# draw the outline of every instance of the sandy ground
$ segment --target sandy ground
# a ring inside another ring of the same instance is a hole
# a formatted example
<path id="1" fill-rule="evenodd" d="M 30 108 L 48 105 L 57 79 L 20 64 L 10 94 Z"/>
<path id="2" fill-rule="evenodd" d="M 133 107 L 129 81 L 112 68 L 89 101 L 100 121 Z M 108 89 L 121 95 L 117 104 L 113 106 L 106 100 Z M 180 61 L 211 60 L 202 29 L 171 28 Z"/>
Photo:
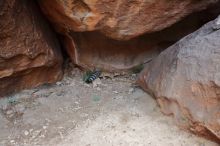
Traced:
<path id="1" fill-rule="evenodd" d="M 135 76 L 122 76 L 99 80 L 90 85 L 83 83 L 82 78 L 82 74 L 78 69 L 74 69 L 66 75 L 62 81 L 52 85 L 47 85 L 31 90 L 26 90 L 22 92 L 0 100 L 1 113 L 0 116 L 0 146 L 216 146 L 218 145 L 202 138 L 199 138 L 189 133 L 180 130 L 176 127 L 172 118 L 162 115 L 154 99 L 140 89 L 133 86 Z"/>

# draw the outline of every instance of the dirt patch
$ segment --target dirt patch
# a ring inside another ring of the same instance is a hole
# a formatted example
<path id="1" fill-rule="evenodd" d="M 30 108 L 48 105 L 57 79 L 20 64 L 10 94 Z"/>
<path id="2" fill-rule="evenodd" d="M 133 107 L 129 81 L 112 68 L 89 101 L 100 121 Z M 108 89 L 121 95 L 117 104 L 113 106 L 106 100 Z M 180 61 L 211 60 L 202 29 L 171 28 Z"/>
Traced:
<path id="1" fill-rule="evenodd" d="M 121 76 L 99 80 L 94 84 L 85 84 L 82 80 L 82 72 L 74 68 L 70 73 L 65 75 L 64 79 L 56 84 L 52 85 L 47 85 L 31 90 L 26 90 L 6 98 L 0 100 L 1 109 L 0 120 L 0 145 L 5 146 L 35 146 L 39 145 L 46 146 L 109 146 L 146 146 L 150 145 L 155 146 L 216 146 L 218 145 L 180 130 L 176 127 L 172 119 L 161 114 L 159 108 L 152 97 L 147 94 L 140 89 L 133 86 L 135 75 L 127 76 Z"/>

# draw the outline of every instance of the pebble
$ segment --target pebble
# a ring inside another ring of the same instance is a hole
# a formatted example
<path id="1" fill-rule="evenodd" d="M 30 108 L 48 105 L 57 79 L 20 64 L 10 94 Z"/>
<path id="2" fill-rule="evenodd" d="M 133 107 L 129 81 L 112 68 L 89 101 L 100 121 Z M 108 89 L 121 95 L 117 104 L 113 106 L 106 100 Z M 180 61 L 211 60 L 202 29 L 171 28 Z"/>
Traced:
<path id="1" fill-rule="evenodd" d="M 24 132 L 25 137 L 26 136 L 30 134 L 29 133 L 26 129 Z"/>
<path id="2" fill-rule="evenodd" d="M 73 102 L 76 104 L 79 104 L 79 102 L 77 101 Z"/>
<path id="3" fill-rule="evenodd" d="M 116 91 L 113 91 L 113 93 L 118 94 L 120 92 Z"/>
<path id="4" fill-rule="evenodd" d="M 137 74 L 132 74 L 132 77 L 137 77 Z"/>
<path id="5" fill-rule="evenodd" d="M 132 94 L 134 92 L 134 88 L 130 88 L 128 92 L 128 94 Z"/>
<path id="6" fill-rule="evenodd" d="M 7 110 L 6 113 L 6 115 L 10 115 L 14 113 L 13 110 Z"/>
<path id="7" fill-rule="evenodd" d="M 83 113 L 79 115 L 81 116 L 79 117 L 85 118 L 89 116 L 87 113 Z"/>
<path id="8" fill-rule="evenodd" d="M 61 84 L 62 86 L 62 82 L 57 82 L 56 85 L 60 86 Z"/>
<path id="9" fill-rule="evenodd" d="M 45 135 L 41 134 L 43 135 L 38 136 L 41 138 L 45 138 Z"/>
<path id="10" fill-rule="evenodd" d="M 113 99 L 123 99 L 125 97 L 123 96 L 116 96 L 118 97 L 113 97 Z"/>
<path id="11" fill-rule="evenodd" d="M 56 96 L 63 96 L 65 94 L 62 90 L 61 92 L 56 93 Z"/>
<path id="12" fill-rule="evenodd" d="M 93 86 L 93 88 L 98 87 L 98 85 L 101 85 L 102 83 L 100 79 L 98 78 L 92 82 Z"/>

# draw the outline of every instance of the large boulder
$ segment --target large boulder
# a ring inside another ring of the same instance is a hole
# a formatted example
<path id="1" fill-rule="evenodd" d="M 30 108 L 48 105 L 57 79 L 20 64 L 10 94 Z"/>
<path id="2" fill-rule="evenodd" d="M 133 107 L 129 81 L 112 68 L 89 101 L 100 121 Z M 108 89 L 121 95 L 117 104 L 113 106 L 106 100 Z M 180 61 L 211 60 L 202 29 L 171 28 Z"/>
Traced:
<path id="1" fill-rule="evenodd" d="M 163 113 L 174 116 L 177 122 L 181 127 L 186 128 L 195 133 L 215 140 L 220 142 L 220 16 L 219 18 L 205 25 L 197 31 L 187 36 L 163 52 L 149 64 L 146 67 L 141 73 L 138 82 L 145 90 L 155 96 L 160 106 Z"/>
<path id="2" fill-rule="evenodd" d="M 62 64 L 62 58 L 59 44 L 51 30 L 37 6 L 36 2 L 28 0 L 23 0 L 19 1 L 15 0 L 1 0 L 0 3 L 0 96 L 20 90 L 26 88 L 35 87 L 44 83 L 50 83 L 54 82 L 58 80 L 62 77 L 62 72 L 61 68 Z"/>
<path id="3" fill-rule="evenodd" d="M 68 54 L 74 63 L 79 66 L 88 69 L 98 68 L 110 71 L 128 70 L 145 62 L 158 55 L 160 51 L 174 43 L 182 37 L 199 28 L 202 22 L 200 21 L 207 21 L 207 18 L 204 12 L 200 14 L 198 13 L 192 16 L 185 18 L 185 16 L 197 11 L 204 9 L 208 6 L 219 1 L 217 0 L 181 0 L 174 0 L 170 1 L 166 0 L 153 0 L 149 1 L 143 0 L 75 0 L 38 0 L 40 6 L 47 17 L 52 23 L 56 30 L 63 35 L 63 45 L 66 49 Z M 208 18 L 209 19 L 214 14 L 210 14 Z"/>
<path id="4" fill-rule="evenodd" d="M 58 30 L 64 33 L 71 31 L 91 31 L 98 30 L 107 36 L 119 40 L 127 40 L 138 36 L 145 33 L 149 33 L 161 30 L 170 26 L 176 22 L 180 20 L 185 16 L 193 12 L 204 9 L 209 5 L 214 3 L 219 0 L 39 0 L 39 3 L 42 9 L 48 17 L 54 24 Z"/>
<path id="5" fill-rule="evenodd" d="M 74 63 L 81 67 L 90 69 L 97 68 L 110 71 L 118 71 L 131 70 L 140 66 L 140 64 L 147 62 L 158 55 L 161 51 L 177 41 L 178 40 L 191 32 L 196 30 L 200 25 L 200 18 L 196 16 L 191 16 L 176 24 L 171 27 L 158 32 L 143 35 L 126 41 L 122 41 L 114 40 L 105 36 L 101 33 L 97 32 L 86 32 L 70 33 L 63 36 L 63 44 Z"/>

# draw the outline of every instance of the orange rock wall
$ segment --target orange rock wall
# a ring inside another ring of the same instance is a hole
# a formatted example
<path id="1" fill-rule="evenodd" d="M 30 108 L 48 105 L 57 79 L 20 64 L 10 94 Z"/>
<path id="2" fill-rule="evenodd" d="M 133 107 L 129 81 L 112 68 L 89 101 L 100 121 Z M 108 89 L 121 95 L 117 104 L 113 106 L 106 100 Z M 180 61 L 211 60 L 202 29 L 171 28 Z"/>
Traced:
<path id="1" fill-rule="evenodd" d="M 51 83 L 61 79 L 62 75 L 62 69 L 61 71 L 62 62 L 62 58 L 59 44 L 55 37 L 55 35 L 50 28 L 48 24 L 45 20 L 38 7 L 36 2 L 27 0 L 23 0 L 19 1 L 15 0 L 2 0 L 0 3 L 0 96 L 6 94 L 21 90 L 21 89 L 35 87 L 44 83 Z"/>

